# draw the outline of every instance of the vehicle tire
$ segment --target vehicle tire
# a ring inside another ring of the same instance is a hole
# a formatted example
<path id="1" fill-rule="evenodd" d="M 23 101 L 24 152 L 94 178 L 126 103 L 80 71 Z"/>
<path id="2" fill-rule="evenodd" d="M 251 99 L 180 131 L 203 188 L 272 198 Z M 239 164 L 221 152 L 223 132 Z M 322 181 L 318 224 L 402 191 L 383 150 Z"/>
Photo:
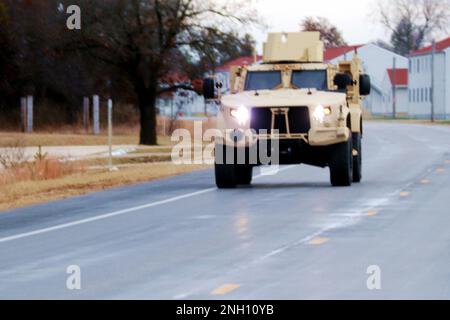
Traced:
<path id="1" fill-rule="evenodd" d="M 250 185 L 252 181 L 253 173 L 253 167 L 249 165 L 236 165 L 235 167 L 235 171 L 236 183 L 239 185 Z"/>
<path id="2" fill-rule="evenodd" d="M 216 186 L 220 189 L 231 189 L 236 187 L 237 185 L 235 166 L 236 165 L 230 164 L 217 164 L 216 162 L 215 167 L 215 174 Z"/>
<path id="3" fill-rule="evenodd" d="M 350 137 L 348 141 L 337 145 L 332 147 L 329 166 L 330 166 L 330 176 L 331 184 L 336 187 L 345 186 L 351 186 L 353 179 L 353 170 L 352 137 Z"/>
<path id="4" fill-rule="evenodd" d="M 253 171 L 253 166 L 246 164 L 236 164 L 237 160 L 237 153 L 236 149 L 232 150 L 232 147 L 229 147 L 221 145 L 216 145 L 216 151 L 222 149 L 222 154 L 216 152 L 215 173 L 216 184 L 219 189 L 227 189 L 234 188 L 238 185 L 247 185 L 251 184 Z M 227 155 L 228 151 L 230 154 L 234 151 L 234 163 L 227 163 Z"/>
<path id="5" fill-rule="evenodd" d="M 357 156 L 353 156 L 353 182 L 356 183 L 360 183 L 362 179 L 362 151 L 361 134 L 359 133 L 353 133 L 352 137 L 353 149 L 357 152 Z"/>

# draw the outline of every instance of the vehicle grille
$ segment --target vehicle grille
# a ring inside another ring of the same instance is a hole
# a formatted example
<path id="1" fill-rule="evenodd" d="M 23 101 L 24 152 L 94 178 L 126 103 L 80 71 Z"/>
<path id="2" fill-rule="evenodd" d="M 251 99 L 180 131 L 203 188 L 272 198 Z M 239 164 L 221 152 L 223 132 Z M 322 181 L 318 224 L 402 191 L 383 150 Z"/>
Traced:
<path id="1" fill-rule="evenodd" d="M 287 126 L 285 114 L 275 112 L 274 128 L 272 128 L 272 108 L 253 108 L 251 112 L 251 128 L 257 131 L 262 130 L 267 130 L 268 133 L 272 133 L 272 129 L 279 130 L 280 134 L 287 134 Z M 291 134 L 307 134 L 311 128 L 310 121 L 309 112 L 307 107 L 291 107 L 288 112 L 288 123 Z"/>

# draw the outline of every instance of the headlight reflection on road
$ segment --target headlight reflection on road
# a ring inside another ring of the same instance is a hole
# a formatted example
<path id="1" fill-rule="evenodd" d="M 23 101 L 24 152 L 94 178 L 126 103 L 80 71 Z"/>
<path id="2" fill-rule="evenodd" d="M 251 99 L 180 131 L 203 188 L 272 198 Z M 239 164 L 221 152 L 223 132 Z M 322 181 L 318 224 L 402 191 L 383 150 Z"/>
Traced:
<path id="1" fill-rule="evenodd" d="M 240 239 L 243 240 L 247 240 L 249 237 L 249 219 L 247 214 L 245 213 L 239 213 L 237 217 L 235 223 L 235 228 Z"/>

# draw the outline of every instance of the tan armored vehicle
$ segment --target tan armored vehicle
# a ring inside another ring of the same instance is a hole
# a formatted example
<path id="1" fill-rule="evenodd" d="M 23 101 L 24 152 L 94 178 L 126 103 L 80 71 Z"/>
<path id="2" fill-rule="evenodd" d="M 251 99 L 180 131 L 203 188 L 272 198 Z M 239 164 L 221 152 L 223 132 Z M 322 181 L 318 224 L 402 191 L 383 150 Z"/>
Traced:
<path id="1" fill-rule="evenodd" d="M 205 79 L 203 91 L 206 99 L 216 99 L 220 106 L 217 121 L 220 138 L 216 138 L 215 161 L 216 184 L 220 188 L 233 188 L 239 185 L 250 185 L 252 178 L 253 167 L 261 165 L 305 164 L 330 168 L 331 184 L 335 186 L 349 186 L 354 182 L 361 182 L 362 155 L 361 144 L 363 129 L 361 104 L 363 97 L 370 94 L 370 77 L 362 73 L 362 64 L 356 54 L 352 61 L 343 61 L 336 65 L 324 64 L 323 59 L 323 45 L 318 32 L 303 32 L 299 33 L 270 33 L 264 47 L 263 63 L 231 70 L 231 94 L 220 96 L 221 85 L 212 78 Z"/>

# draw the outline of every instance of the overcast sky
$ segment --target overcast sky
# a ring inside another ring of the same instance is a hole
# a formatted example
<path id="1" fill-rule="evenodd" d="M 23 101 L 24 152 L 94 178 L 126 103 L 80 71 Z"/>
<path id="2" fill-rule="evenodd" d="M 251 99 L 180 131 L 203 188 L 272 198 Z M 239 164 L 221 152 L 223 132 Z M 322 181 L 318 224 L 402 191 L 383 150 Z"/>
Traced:
<path id="1" fill-rule="evenodd" d="M 377 0 L 256 0 L 256 6 L 259 12 L 260 16 L 264 18 L 269 27 L 268 31 L 278 32 L 283 31 L 287 32 L 294 31 L 298 31 L 300 22 L 305 16 L 322 16 L 327 18 L 342 31 L 345 40 L 350 44 L 361 44 L 370 42 L 379 39 L 388 40 L 389 36 L 384 29 L 378 25 L 373 17 L 374 7 Z M 261 44 L 266 38 L 266 32 L 262 31 L 255 31 L 254 35 L 258 43 L 258 49 L 261 53 Z"/>

